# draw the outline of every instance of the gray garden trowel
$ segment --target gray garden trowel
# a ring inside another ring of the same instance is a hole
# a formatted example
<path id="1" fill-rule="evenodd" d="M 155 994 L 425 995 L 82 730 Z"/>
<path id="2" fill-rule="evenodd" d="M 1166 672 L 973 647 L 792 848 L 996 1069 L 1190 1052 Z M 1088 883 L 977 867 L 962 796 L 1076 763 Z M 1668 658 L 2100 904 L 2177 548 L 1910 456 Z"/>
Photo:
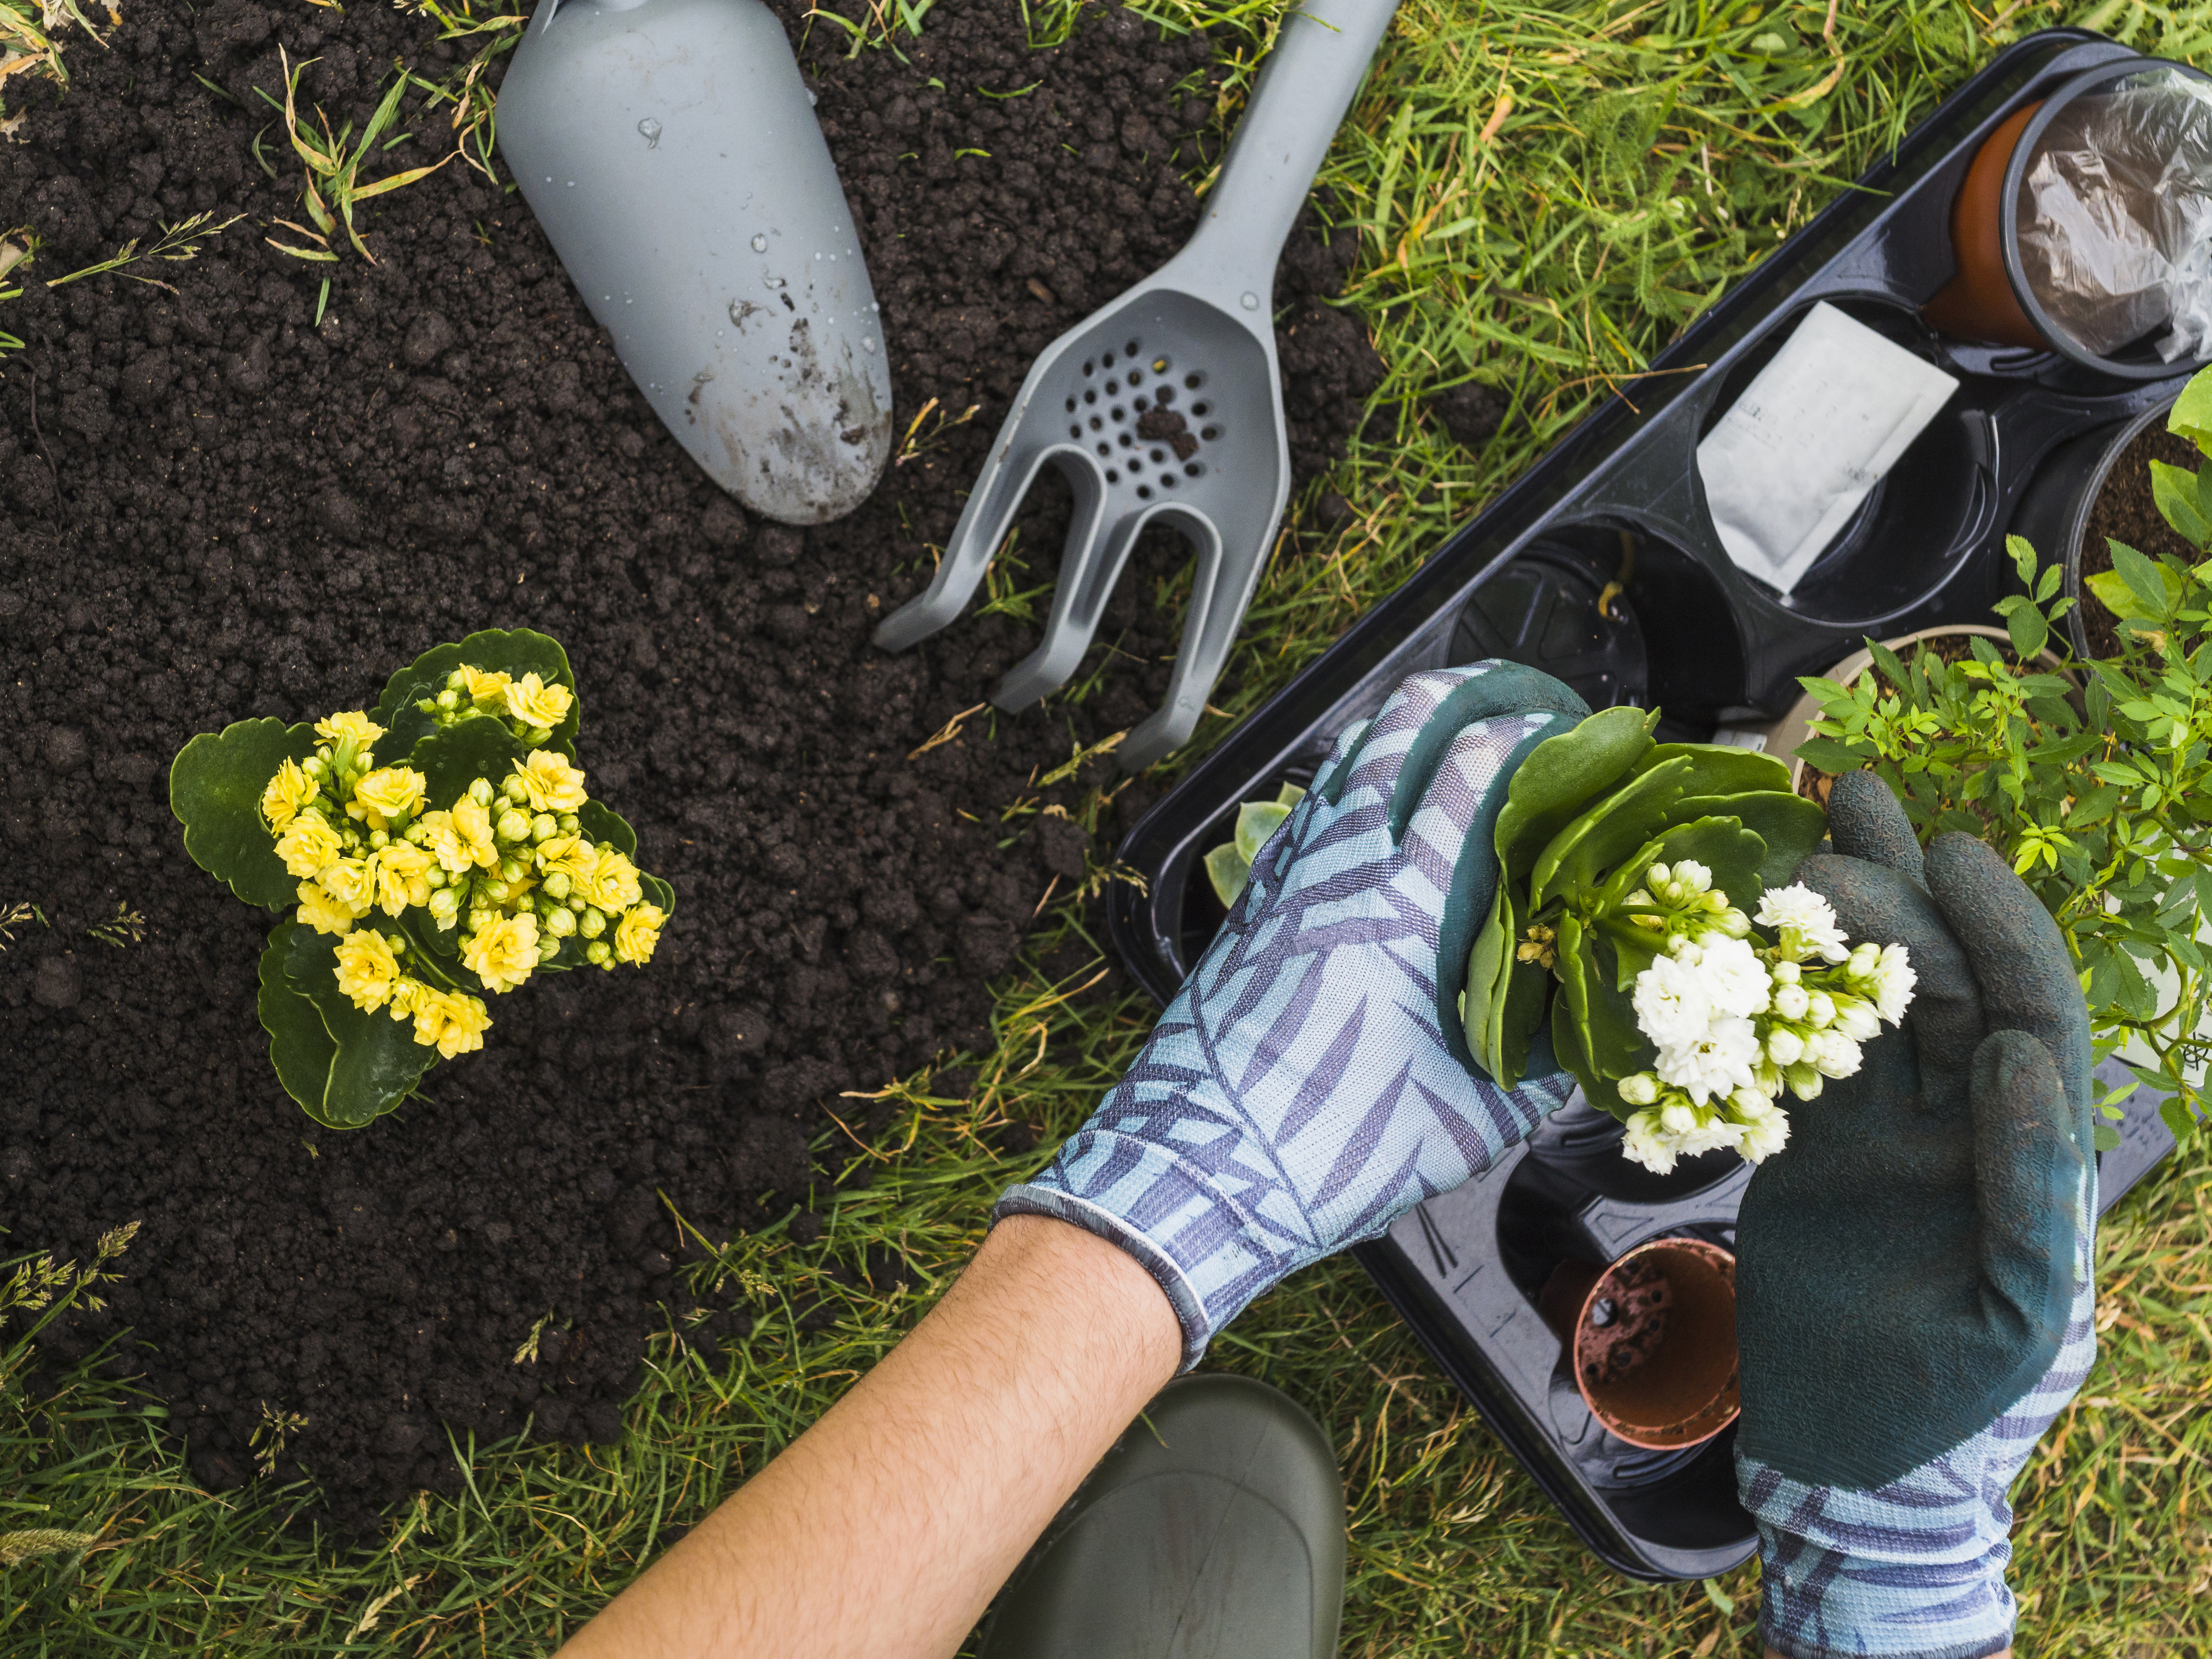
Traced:
<path id="1" fill-rule="evenodd" d="M 1038 469 L 1051 462 L 1069 479 L 1076 505 L 1043 642 L 995 687 L 991 701 L 1009 711 L 1036 701 L 1065 682 L 1079 664 L 1138 534 L 1153 522 L 1181 531 L 1197 550 L 1196 580 L 1164 706 L 1133 731 L 1116 752 L 1126 770 L 1139 770 L 1180 746 L 1194 732 L 1251 598 L 1288 495 L 1289 468 L 1273 323 L 1273 278 L 1281 248 L 1395 9 L 1397 0 L 1304 0 L 1285 17 L 1189 244 L 1167 265 L 1053 343 L 1030 369 L 927 590 L 880 624 L 877 643 L 900 650 L 955 620 L 975 592 Z"/>
<path id="2" fill-rule="evenodd" d="M 782 27 L 760 0 L 541 0 L 499 93 L 498 143 L 510 169 L 569 275 L 658 416 L 715 482 L 762 515 L 799 526 L 849 513 L 872 489 L 891 449 L 891 387 L 878 317 L 854 222 Z"/>

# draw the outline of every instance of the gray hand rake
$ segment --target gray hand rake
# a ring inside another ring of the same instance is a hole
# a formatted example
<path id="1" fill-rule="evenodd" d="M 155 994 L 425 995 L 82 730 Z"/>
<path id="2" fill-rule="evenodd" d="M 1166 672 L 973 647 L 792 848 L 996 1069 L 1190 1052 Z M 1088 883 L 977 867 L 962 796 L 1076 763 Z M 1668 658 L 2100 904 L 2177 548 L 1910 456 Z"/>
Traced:
<path id="1" fill-rule="evenodd" d="M 990 699 L 1004 710 L 1023 708 L 1063 684 L 1080 663 L 1138 534 L 1154 522 L 1182 532 L 1198 554 L 1193 594 L 1164 705 L 1131 732 L 1117 751 L 1124 769 L 1139 771 L 1182 745 L 1195 728 L 1254 592 L 1288 495 L 1289 467 L 1273 322 L 1273 280 L 1279 252 L 1398 0 L 1305 0 L 1286 16 L 1189 242 L 1168 264 L 1060 337 L 1038 357 L 1023 384 L 927 592 L 883 621 L 874 637 L 886 649 L 901 650 L 955 620 L 976 590 L 1039 468 L 1050 462 L 1068 479 L 1076 501 L 1049 619 L 1040 647 L 1005 676 Z"/>

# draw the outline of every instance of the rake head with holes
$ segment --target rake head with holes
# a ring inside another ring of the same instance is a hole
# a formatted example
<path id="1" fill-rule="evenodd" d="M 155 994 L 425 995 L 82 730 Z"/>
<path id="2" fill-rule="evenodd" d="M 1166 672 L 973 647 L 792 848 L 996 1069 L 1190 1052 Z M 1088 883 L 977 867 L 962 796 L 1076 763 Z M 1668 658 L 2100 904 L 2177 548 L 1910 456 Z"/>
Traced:
<path id="1" fill-rule="evenodd" d="M 1164 705 L 1133 731 L 1116 752 L 1125 769 L 1139 770 L 1180 746 L 1194 732 L 1254 592 L 1288 495 L 1289 467 L 1272 318 L 1273 276 L 1281 247 L 1397 0 L 1306 0 L 1286 17 L 1190 243 L 1167 265 L 1062 336 L 1042 354 L 1026 376 L 927 590 L 880 624 L 877 643 L 901 650 L 957 619 L 980 584 L 1038 470 L 1050 463 L 1066 477 L 1076 501 L 1050 617 L 1041 644 L 994 688 L 991 701 L 1008 711 L 1030 704 L 1065 683 L 1080 663 L 1138 535 L 1153 523 L 1182 532 L 1198 556 L 1193 593 Z"/>

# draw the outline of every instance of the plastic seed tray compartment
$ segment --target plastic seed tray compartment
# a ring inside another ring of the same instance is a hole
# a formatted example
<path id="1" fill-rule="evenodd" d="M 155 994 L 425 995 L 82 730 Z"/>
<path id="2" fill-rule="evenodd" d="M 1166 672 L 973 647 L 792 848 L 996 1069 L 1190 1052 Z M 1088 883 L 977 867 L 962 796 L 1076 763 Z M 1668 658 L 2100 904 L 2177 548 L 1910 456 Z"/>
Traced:
<path id="1" fill-rule="evenodd" d="M 2039 463 L 2057 447 L 2120 425 L 2177 393 L 2189 370 L 2149 383 L 2109 379 L 2055 354 L 1967 345 L 1936 337 L 1917 312 L 1952 276 L 1948 210 L 1968 163 L 1992 128 L 2072 74 L 2135 54 L 2085 30 L 2033 35 L 2001 54 L 1659 357 L 1632 395 L 1604 404 L 1297 678 L 1243 722 L 1133 829 L 1119 853 L 1146 882 L 1111 886 L 1110 931 L 1131 972 L 1164 1003 L 1224 919 L 1199 860 L 1231 836 L 1237 805 L 1310 781 L 1338 732 L 1374 712 L 1407 673 L 1502 655 L 1553 672 L 1592 704 L 1662 708 L 1662 739 L 1692 740 L 1778 716 L 1797 694 L 1796 676 L 1821 672 L 1872 636 L 1989 618 L 1991 604 L 2017 586 L 2003 548 Z M 1729 1245 L 1747 1169 L 1731 1156 L 1687 1160 L 1664 1180 L 1631 1167 L 1579 1098 L 1487 1174 L 1419 1206 L 1358 1255 L 1395 1307 L 1599 1556 L 1627 1575 L 1653 1580 L 1711 1577 L 1748 1556 L 1756 1537 L 1734 1493 L 1731 1431 L 1686 1451 L 1643 1452 L 1612 1437 L 1590 1418 L 1534 1302 L 1550 1267 L 1571 1256 L 1606 1262 L 1649 1238 L 1678 1233 Z M 1813 306 L 1824 301 L 1958 378 L 1958 390 L 1786 597 L 1737 568 L 1722 548 L 1705 503 L 1696 447 Z M 2145 1090 L 2129 1099 L 2122 1147 L 2100 1158 L 2107 1208 L 2172 1145 Z"/>

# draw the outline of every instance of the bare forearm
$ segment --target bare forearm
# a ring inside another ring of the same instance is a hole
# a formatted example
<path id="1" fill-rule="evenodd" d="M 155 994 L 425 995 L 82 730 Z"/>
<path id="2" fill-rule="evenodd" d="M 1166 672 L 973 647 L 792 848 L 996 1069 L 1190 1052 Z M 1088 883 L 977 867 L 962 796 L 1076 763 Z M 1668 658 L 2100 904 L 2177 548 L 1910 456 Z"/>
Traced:
<path id="1" fill-rule="evenodd" d="M 610 1605 L 563 1651 L 564 1659 L 827 1658 L 846 1655 L 893 1659 L 952 1653 L 1032 1541 L 1136 1413 L 1173 1375 L 1181 1350 L 1178 1323 L 1164 1294 L 1139 1267 L 1114 1246 L 1055 1220 L 1017 1216 L 996 1228 L 958 1282 L 909 1336 L 817 1422 Z"/>

